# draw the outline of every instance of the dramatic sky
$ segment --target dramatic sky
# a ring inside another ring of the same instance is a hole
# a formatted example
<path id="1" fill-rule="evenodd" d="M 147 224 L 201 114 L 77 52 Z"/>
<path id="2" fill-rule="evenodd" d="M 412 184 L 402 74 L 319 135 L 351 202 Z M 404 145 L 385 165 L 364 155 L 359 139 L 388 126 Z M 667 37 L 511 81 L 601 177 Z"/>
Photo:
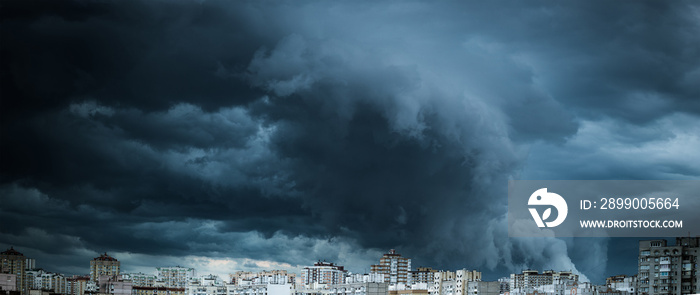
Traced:
<path id="1" fill-rule="evenodd" d="M 413 259 L 413 265 L 446 269 L 480 269 L 489 280 L 526 268 L 573 270 L 598 283 L 611 274 L 636 272 L 637 239 L 572 239 L 508 238 L 506 224 L 508 179 L 699 179 L 700 167 L 700 3 L 692 1 L 420 1 L 5 1 L 0 2 L 0 248 L 14 247 L 48 270 L 74 274 L 87 273 L 90 259 L 105 251 L 121 260 L 124 271 L 153 271 L 153 266 L 184 265 L 197 267 L 200 273 L 282 268 L 293 270 L 323 258 L 363 273 L 391 247 Z"/>

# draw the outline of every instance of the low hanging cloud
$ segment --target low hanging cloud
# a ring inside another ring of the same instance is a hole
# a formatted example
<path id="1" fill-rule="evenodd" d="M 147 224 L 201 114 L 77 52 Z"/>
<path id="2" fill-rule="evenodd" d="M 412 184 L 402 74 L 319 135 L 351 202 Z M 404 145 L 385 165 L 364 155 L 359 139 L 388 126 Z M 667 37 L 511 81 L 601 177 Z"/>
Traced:
<path id="1" fill-rule="evenodd" d="M 0 223 L 14 226 L 0 228 L 0 246 L 13 246 L 62 272 L 79 273 L 95 253 L 114 252 L 127 269 L 140 270 L 163 263 L 190 265 L 211 273 L 260 268 L 296 269 L 323 258 L 362 273 L 390 247 L 414 259 L 414 264 L 446 269 L 479 268 L 491 279 L 525 268 L 572 270 L 598 282 L 611 271 L 634 271 L 636 263 L 609 256 L 606 239 L 508 239 L 505 217 L 508 178 L 578 178 L 641 179 L 697 177 L 696 135 L 699 61 L 697 4 L 691 2 L 547 3 L 376 2 L 370 3 L 305 1 L 300 3 L 201 1 L 166 2 L 69 2 L 59 7 L 49 1 L 7 3 L 2 12 L 1 99 Z"/>

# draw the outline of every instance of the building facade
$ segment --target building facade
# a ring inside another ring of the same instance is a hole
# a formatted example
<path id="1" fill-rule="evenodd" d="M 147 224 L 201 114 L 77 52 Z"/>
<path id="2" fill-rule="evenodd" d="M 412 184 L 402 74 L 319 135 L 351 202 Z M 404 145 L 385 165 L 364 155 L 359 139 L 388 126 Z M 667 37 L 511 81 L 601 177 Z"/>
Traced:
<path id="1" fill-rule="evenodd" d="M 519 274 L 511 274 L 510 285 L 511 283 L 510 290 L 513 290 L 517 288 L 525 290 L 538 288 L 538 287 L 555 284 L 563 284 L 569 282 L 578 282 L 578 276 L 569 271 L 564 271 L 556 272 L 551 270 L 540 273 L 536 270 L 526 270 Z"/>
<path id="2" fill-rule="evenodd" d="M 110 256 L 104 253 L 90 261 L 90 280 L 94 282 L 98 280 L 100 276 L 104 275 L 109 276 L 115 276 L 119 275 L 120 267 L 120 263 L 117 259 Z"/>
<path id="3" fill-rule="evenodd" d="M 439 271 L 429 267 L 418 267 L 417 269 L 409 272 L 409 283 L 412 284 L 421 283 L 432 284 L 434 280 L 434 273 Z"/>
<path id="4" fill-rule="evenodd" d="M 347 273 L 343 266 L 336 265 L 330 262 L 322 262 L 320 261 L 311 266 L 304 267 L 301 274 L 301 283 L 306 286 L 309 286 L 314 284 L 319 285 L 336 285 L 345 283 L 345 277 Z"/>
<path id="5" fill-rule="evenodd" d="M 409 280 L 409 273 L 411 270 L 411 259 L 402 256 L 392 249 L 388 253 L 384 254 L 377 265 L 371 265 L 371 272 L 374 273 L 383 274 L 386 282 L 390 284 L 396 284 L 401 283 L 406 284 Z"/>
<path id="6" fill-rule="evenodd" d="M 173 267 L 156 267 L 157 277 L 157 281 L 162 281 L 165 287 L 174 288 L 185 288 L 190 280 L 196 276 L 195 269 L 184 267 L 177 266 Z"/>
<path id="7" fill-rule="evenodd" d="M 132 283 L 133 287 L 154 287 L 157 280 L 157 279 L 156 275 L 140 273 L 124 273 L 126 274 L 122 274 L 122 278 L 126 280 L 130 280 Z"/>
<path id="8" fill-rule="evenodd" d="M 22 295 L 23 294 L 28 294 L 28 287 L 25 281 L 26 261 L 27 258 L 21 253 L 15 250 L 11 247 L 12 248 L 5 250 L 7 251 L 0 252 L 0 273 L 14 274 L 16 277 L 15 284 L 16 282 L 16 291 L 20 291 Z"/>
<path id="9" fill-rule="evenodd" d="M 694 294 L 700 292 L 698 288 L 699 283 L 697 274 L 698 270 L 698 252 L 700 244 L 700 237 L 681 237 L 683 238 L 676 238 L 676 245 L 668 245 L 667 240 L 644 240 L 639 242 L 638 273 L 637 279 L 638 283 L 638 293 L 646 295 L 655 294 Z"/>

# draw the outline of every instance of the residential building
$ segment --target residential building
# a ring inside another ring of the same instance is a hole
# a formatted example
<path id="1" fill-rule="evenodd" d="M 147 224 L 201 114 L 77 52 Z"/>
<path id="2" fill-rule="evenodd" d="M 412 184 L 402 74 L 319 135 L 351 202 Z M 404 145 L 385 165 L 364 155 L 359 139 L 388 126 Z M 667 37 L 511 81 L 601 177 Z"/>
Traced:
<path id="1" fill-rule="evenodd" d="M 281 274 L 274 274 L 274 275 L 256 278 L 252 280 L 244 280 L 241 284 L 235 285 L 231 284 L 226 286 L 227 290 L 227 295 L 291 295 L 294 289 L 294 285 L 290 283 L 289 278 Z M 266 277 L 269 279 L 261 279 Z"/>
<path id="2" fill-rule="evenodd" d="M 428 287 L 428 283 L 414 283 L 405 285 L 403 284 L 398 284 L 389 286 L 388 295 L 429 295 Z"/>
<path id="3" fill-rule="evenodd" d="M 17 286 L 17 276 L 16 274 L 4 273 L 0 273 L 0 291 L 4 291 L 8 292 L 11 291 L 18 291 Z"/>
<path id="4" fill-rule="evenodd" d="M 25 272 L 25 280 L 28 290 L 41 290 L 48 291 L 56 293 L 63 294 L 67 293 L 67 282 L 65 277 L 61 274 L 48 272 L 41 269 L 26 269 Z"/>
<path id="5" fill-rule="evenodd" d="M 352 284 L 344 284 L 333 286 L 330 290 L 329 295 L 388 295 L 388 283 L 354 283 Z"/>
<path id="6" fill-rule="evenodd" d="M 345 283 L 345 277 L 347 273 L 343 266 L 336 265 L 330 262 L 320 261 L 311 266 L 304 267 L 301 274 L 301 283 L 306 286 L 316 285 L 321 286 L 332 285 L 336 285 Z"/>
<path id="7" fill-rule="evenodd" d="M 104 275 L 109 276 L 115 276 L 119 275 L 120 267 L 120 263 L 117 259 L 110 256 L 104 253 L 90 261 L 90 281 L 96 282 L 100 277 Z"/>
<path id="8" fill-rule="evenodd" d="M 637 275 L 632 276 L 622 275 L 615 276 L 609 277 L 606 279 L 606 286 L 613 290 L 626 292 L 629 294 L 636 294 L 637 288 Z"/>
<path id="9" fill-rule="evenodd" d="M 509 293 L 510 289 L 511 281 L 510 277 L 503 277 L 499 279 L 498 278 L 499 286 L 499 294 L 504 294 Z"/>
<path id="10" fill-rule="evenodd" d="M 700 250 L 700 237 L 678 237 L 676 241 L 675 245 L 668 245 L 667 241 L 663 239 L 657 240 L 644 240 L 639 242 L 638 277 L 638 293 L 643 295 L 660 294 L 692 294 L 699 293 L 698 268 L 698 250 Z"/>
<path id="11" fill-rule="evenodd" d="M 194 278 L 188 282 L 187 286 L 185 289 L 186 295 L 229 295 L 227 285 L 216 276 L 212 275 L 208 275 L 198 278 Z"/>
<path id="12" fill-rule="evenodd" d="M 156 275 L 140 273 L 125 273 L 127 274 L 122 274 L 122 278 L 125 280 L 129 280 L 132 282 L 132 286 L 135 287 L 154 287 L 157 279 Z"/>
<path id="13" fill-rule="evenodd" d="M 21 294 L 28 294 L 28 290 L 27 286 L 25 282 L 26 258 L 23 254 L 17 251 L 12 247 L 7 250 L 0 253 L 0 273 L 11 274 L 16 275 L 16 290 L 21 292 Z"/>
<path id="14" fill-rule="evenodd" d="M 496 281 L 492 282 L 478 281 L 468 281 L 466 290 L 465 295 L 498 295 L 500 292 L 500 282 Z"/>
<path id="15" fill-rule="evenodd" d="M 131 295 L 133 286 L 131 281 L 125 279 L 120 275 L 100 275 L 97 282 L 99 291 L 100 294 L 123 295 Z"/>
<path id="16" fill-rule="evenodd" d="M 251 272 L 239 271 L 235 273 L 229 275 L 229 282 L 234 285 L 266 284 L 270 282 L 278 282 L 282 278 L 286 279 L 287 283 L 294 285 L 296 284 L 296 274 L 292 273 L 289 273 L 285 270 L 270 270 L 272 271 Z"/>
<path id="17" fill-rule="evenodd" d="M 186 291 L 185 288 L 175 288 L 163 287 L 141 286 L 132 286 L 132 295 L 185 295 Z"/>
<path id="18" fill-rule="evenodd" d="M 462 295 L 466 294 L 467 283 L 473 281 L 481 281 L 481 273 L 474 270 L 460 269 L 462 270 L 450 271 L 438 271 L 433 274 L 433 282 L 429 287 L 429 293 L 432 295 Z"/>
<path id="19" fill-rule="evenodd" d="M 556 272 L 551 270 L 540 273 L 536 270 L 526 270 L 519 274 L 511 274 L 510 290 L 514 290 L 515 288 L 526 289 L 533 289 L 542 286 L 568 282 L 570 281 L 574 282 L 578 282 L 578 275 L 574 274 L 570 271 L 564 271 Z"/>
<path id="20" fill-rule="evenodd" d="M 380 258 L 379 264 L 375 265 L 371 265 L 371 272 L 374 273 L 383 274 L 386 282 L 390 284 L 404 283 L 405 285 L 409 280 L 409 273 L 411 270 L 411 259 L 402 256 L 392 249 Z"/>
<path id="21" fill-rule="evenodd" d="M 385 282 L 384 275 L 382 274 L 375 273 L 371 273 L 369 274 L 350 274 L 346 275 L 345 280 L 345 282 L 349 284 L 352 283 L 369 283 L 367 282 L 376 283 L 381 283 Z"/>
<path id="22" fill-rule="evenodd" d="M 157 279 L 164 282 L 164 287 L 177 288 L 183 288 L 187 287 L 189 281 L 196 276 L 195 268 L 191 268 L 176 266 L 174 267 L 157 267 Z"/>
<path id="23" fill-rule="evenodd" d="M 75 295 L 83 295 L 87 293 L 96 293 L 98 289 L 95 281 L 90 280 L 90 276 L 73 276 L 66 279 L 66 294 Z"/>
<path id="24" fill-rule="evenodd" d="M 432 284 L 434 280 L 434 273 L 439 271 L 429 267 L 418 267 L 417 269 L 409 272 L 409 283 L 413 284 L 417 283 L 421 283 Z"/>

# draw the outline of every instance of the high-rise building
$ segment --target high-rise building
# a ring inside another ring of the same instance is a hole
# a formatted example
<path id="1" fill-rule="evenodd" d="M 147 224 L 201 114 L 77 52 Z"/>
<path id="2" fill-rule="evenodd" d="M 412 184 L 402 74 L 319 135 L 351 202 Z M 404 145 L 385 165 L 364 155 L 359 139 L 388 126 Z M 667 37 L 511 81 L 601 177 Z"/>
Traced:
<path id="1" fill-rule="evenodd" d="M 100 276 L 104 275 L 111 276 L 115 276 L 119 275 L 120 267 L 120 263 L 117 259 L 110 256 L 104 253 L 90 261 L 90 280 L 94 282 L 98 280 Z"/>
<path id="2" fill-rule="evenodd" d="M 328 285 L 342 284 L 345 283 L 345 277 L 347 272 L 343 267 L 330 262 L 322 262 L 320 261 L 311 266 L 304 267 L 301 275 L 302 285 L 308 286 L 313 284 Z"/>
<path id="3" fill-rule="evenodd" d="M 28 288 L 25 281 L 26 257 L 21 253 L 15 250 L 12 247 L 6 251 L 0 252 L 0 273 L 16 274 L 16 290 L 21 292 L 21 294 L 28 294 Z"/>
<path id="4" fill-rule="evenodd" d="M 384 254 L 377 265 L 371 265 L 371 272 L 374 273 L 384 274 L 385 282 L 390 283 L 388 284 L 408 283 L 409 277 L 409 273 L 411 270 L 411 259 L 402 256 L 392 249 L 388 253 Z"/>
<path id="5" fill-rule="evenodd" d="M 698 287 L 699 283 L 697 274 L 698 270 L 698 250 L 700 250 L 700 237 L 678 237 L 675 245 L 668 245 L 666 240 L 644 240 L 639 242 L 638 277 L 638 293 L 646 295 L 655 294 L 691 294 L 698 293 Z"/>
<path id="6" fill-rule="evenodd" d="M 188 281 L 196 276 L 194 268 L 191 268 L 176 266 L 174 267 L 157 267 L 157 279 L 165 283 L 164 287 L 175 288 L 183 288 L 187 287 Z"/>

